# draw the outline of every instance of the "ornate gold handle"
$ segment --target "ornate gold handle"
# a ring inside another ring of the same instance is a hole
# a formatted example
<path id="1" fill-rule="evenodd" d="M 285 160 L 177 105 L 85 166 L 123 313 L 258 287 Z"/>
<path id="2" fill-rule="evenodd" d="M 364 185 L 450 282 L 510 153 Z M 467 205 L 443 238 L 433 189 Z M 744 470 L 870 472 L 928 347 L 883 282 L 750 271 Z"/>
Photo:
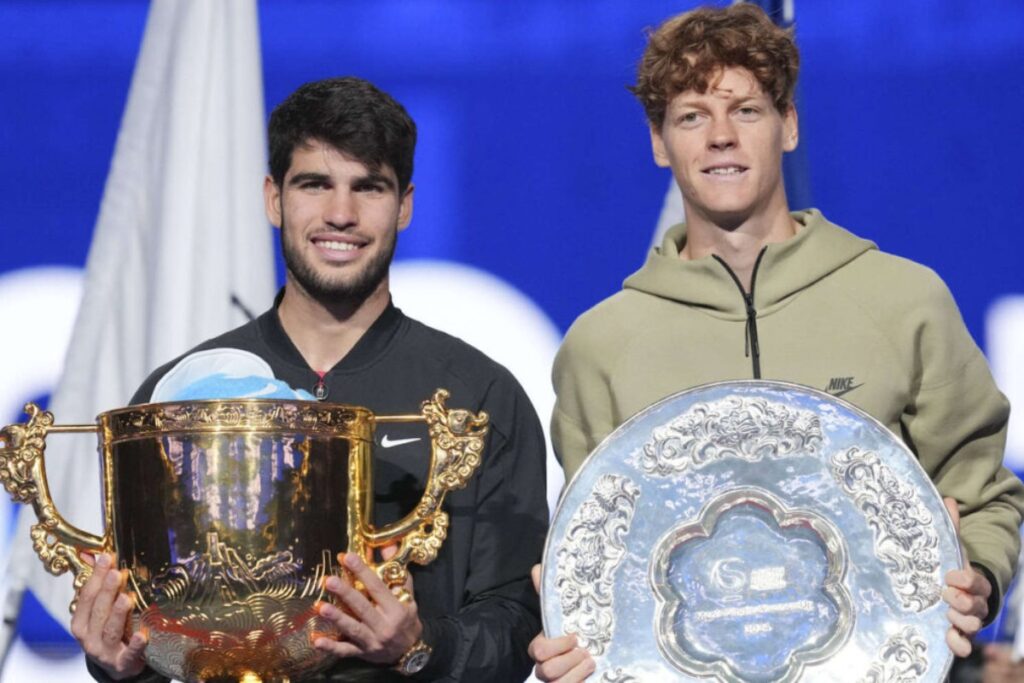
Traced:
<path id="1" fill-rule="evenodd" d="M 420 415 L 378 416 L 374 420 L 379 423 L 421 421 L 426 422 L 431 441 L 431 460 L 424 493 L 415 509 L 399 521 L 377 530 L 364 521 L 360 530 L 362 557 L 372 561 L 372 549 L 398 544 L 397 553 L 374 568 L 389 587 L 402 586 L 406 580 L 406 567 L 410 561 L 425 565 L 434 560 L 447 534 L 448 515 L 440 508 L 448 491 L 463 488 L 480 464 L 485 439 L 489 429 L 489 416 L 484 412 L 474 414 L 467 410 L 448 409 L 445 404 L 450 392 L 438 388 L 432 399 L 424 401 Z"/>
<path id="2" fill-rule="evenodd" d="M 59 575 L 69 570 L 74 572 L 76 589 L 82 586 L 91 574 L 91 567 L 79 557 L 80 550 L 92 553 L 103 552 L 106 545 L 103 538 L 77 528 L 66 521 L 58 512 L 51 496 L 46 477 L 44 454 L 47 435 L 51 433 L 97 433 L 97 425 L 53 425 L 53 414 L 42 410 L 35 404 L 29 403 L 24 407 L 29 419 L 27 423 L 10 425 L 0 430 L 0 479 L 13 501 L 32 505 L 38 521 L 31 528 L 32 545 L 50 574 Z"/>

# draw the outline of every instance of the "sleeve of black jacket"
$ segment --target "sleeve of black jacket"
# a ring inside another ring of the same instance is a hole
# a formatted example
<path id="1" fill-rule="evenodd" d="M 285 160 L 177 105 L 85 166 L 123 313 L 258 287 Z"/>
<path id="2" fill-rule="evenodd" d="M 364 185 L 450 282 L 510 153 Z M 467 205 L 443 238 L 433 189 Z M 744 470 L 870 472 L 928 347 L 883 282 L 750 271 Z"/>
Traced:
<path id="1" fill-rule="evenodd" d="M 529 675 L 532 663 L 527 652 L 528 644 L 541 630 L 539 601 L 528 572 L 540 560 L 548 523 L 545 445 L 542 429 L 530 402 L 516 382 L 510 378 L 491 385 L 484 404 L 491 416 L 491 427 L 481 468 L 475 476 L 480 477 L 469 573 L 466 584 L 466 601 L 457 614 L 424 621 L 424 640 L 435 648 L 429 664 L 416 679 L 435 681 L 478 681 L 520 683 Z"/>
<path id="2" fill-rule="evenodd" d="M 117 683 L 168 683 L 169 679 L 158 674 L 147 667 L 143 672 L 136 676 L 131 678 L 122 679 Z M 110 677 L 90 658 L 86 656 L 86 662 L 88 671 L 95 680 L 101 683 L 115 683 L 114 679 Z"/>

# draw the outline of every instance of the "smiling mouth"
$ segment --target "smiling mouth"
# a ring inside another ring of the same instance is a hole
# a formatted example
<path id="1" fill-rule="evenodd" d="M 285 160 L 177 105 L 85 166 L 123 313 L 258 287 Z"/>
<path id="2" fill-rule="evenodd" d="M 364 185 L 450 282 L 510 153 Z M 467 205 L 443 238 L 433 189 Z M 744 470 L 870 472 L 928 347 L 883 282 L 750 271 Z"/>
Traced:
<path id="1" fill-rule="evenodd" d="M 715 167 L 703 170 L 702 173 L 714 176 L 737 176 L 748 170 L 746 167 L 738 166 L 721 166 L 719 167 Z"/>
<path id="2" fill-rule="evenodd" d="M 358 250 L 361 246 L 355 244 L 337 241 L 317 241 L 315 245 L 333 251 L 353 251 Z"/>

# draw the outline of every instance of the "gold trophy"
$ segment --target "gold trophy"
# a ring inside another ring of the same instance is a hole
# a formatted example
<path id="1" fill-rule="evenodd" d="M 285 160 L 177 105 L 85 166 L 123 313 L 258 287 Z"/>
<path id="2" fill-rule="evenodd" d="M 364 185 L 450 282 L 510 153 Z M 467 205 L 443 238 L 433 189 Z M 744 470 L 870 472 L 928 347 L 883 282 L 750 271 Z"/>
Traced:
<path id="1" fill-rule="evenodd" d="M 446 492 L 463 487 L 480 463 L 489 416 L 446 407 L 447 391 L 439 388 L 418 415 L 380 416 L 360 407 L 302 401 L 249 399 L 189 401 L 135 406 L 102 413 L 94 425 L 54 425 L 52 414 L 28 403 L 29 421 L 0 430 L 0 478 L 14 501 L 32 504 L 38 520 L 31 531 L 34 548 L 48 571 L 56 575 L 72 570 L 79 588 L 92 573 L 78 552 L 115 552 L 135 601 L 129 628 L 147 633 L 146 662 L 164 676 L 191 682 L 217 680 L 282 682 L 308 675 L 331 664 L 333 657 L 312 647 L 316 637 L 340 635 L 334 626 L 317 614 L 316 603 L 332 597 L 323 587 L 325 577 L 344 573 L 336 558 L 341 550 L 356 553 L 391 587 L 402 592 L 409 561 L 424 564 L 434 560 L 447 532 L 448 516 L 441 508 Z M 424 492 L 415 509 L 395 523 L 377 529 L 373 523 L 372 441 L 376 424 L 425 421 L 433 448 Z M 44 456 L 47 435 L 65 432 L 95 432 L 99 436 L 105 529 L 102 537 L 69 524 L 56 510 L 47 485 Z M 398 551 L 385 562 L 378 551 L 394 545 Z"/>

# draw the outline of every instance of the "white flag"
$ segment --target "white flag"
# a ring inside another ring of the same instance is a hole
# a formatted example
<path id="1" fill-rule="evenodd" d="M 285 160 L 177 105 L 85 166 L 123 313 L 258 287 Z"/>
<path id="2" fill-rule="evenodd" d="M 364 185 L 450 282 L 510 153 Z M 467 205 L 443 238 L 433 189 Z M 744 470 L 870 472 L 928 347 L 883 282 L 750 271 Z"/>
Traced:
<path id="1" fill-rule="evenodd" d="M 258 314 L 271 303 L 274 287 L 272 239 L 262 208 L 262 179 L 266 169 L 264 108 L 256 0 L 153 0 L 116 146 L 87 263 L 83 299 L 73 331 L 63 373 L 50 405 L 58 424 L 93 422 L 98 413 L 126 405 L 136 388 L 151 371 L 200 342 L 247 321 L 241 307 Z M 84 435 L 49 437 L 46 454 L 48 479 L 60 512 L 71 524 L 96 534 L 103 534 L 96 440 Z M 48 575 L 30 547 L 28 526 L 36 521 L 30 508 L 21 511 L 7 578 L 11 587 L 27 586 L 66 628 L 73 581 Z"/>

